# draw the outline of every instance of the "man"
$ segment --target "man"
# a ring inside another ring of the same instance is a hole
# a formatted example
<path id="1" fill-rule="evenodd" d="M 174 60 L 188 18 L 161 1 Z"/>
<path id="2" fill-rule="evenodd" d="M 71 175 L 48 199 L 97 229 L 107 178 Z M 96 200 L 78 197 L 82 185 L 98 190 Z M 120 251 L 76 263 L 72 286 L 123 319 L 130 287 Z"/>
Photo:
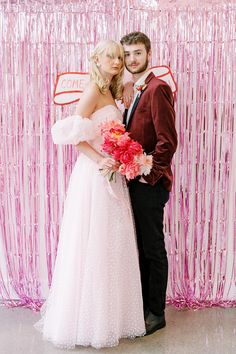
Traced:
<path id="1" fill-rule="evenodd" d="M 132 32 L 121 39 L 125 54 L 125 64 L 128 71 L 133 74 L 134 84 L 134 99 L 130 107 L 125 113 L 124 120 L 131 137 L 141 144 L 146 153 L 153 155 L 153 165 L 150 174 L 134 180 L 129 183 L 129 189 L 136 227 L 139 252 L 146 330 L 147 335 L 153 333 L 157 330 L 165 327 L 165 308 L 168 271 L 168 263 L 164 240 L 163 223 L 164 206 L 168 200 L 172 184 L 171 160 L 177 146 L 177 136 L 175 128 L 175 114 L 173 104 L 173 97 L 170 87 L 163 81 L 155 77 L 153 73 L 149 71 L 148 67 L 151 57 L 151 46 L 149 38 L 141 32 Z"/>

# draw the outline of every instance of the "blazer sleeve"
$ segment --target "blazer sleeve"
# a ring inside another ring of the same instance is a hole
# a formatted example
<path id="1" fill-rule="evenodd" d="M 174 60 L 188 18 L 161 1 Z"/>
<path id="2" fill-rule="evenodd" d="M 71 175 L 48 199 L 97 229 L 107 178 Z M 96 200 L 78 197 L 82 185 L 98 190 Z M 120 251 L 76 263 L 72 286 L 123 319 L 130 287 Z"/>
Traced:
<path id="1" fill-rule="evenodd" d="M 151 153 L 153 156 L 153 165 L 150 174 L 142 177 L 150 184 L 154 185 L 165 173 L 170 167 L 171 162 L 173 155 L 176 150 L 177 146 L 177 135 L 175 127 L 175 115 L 173 97 L 170 87 L 164 83 L 158 85 L 153 91 L 151 97 L 151 111 L 153 123 L 157 139 L 155 150 Z"/>

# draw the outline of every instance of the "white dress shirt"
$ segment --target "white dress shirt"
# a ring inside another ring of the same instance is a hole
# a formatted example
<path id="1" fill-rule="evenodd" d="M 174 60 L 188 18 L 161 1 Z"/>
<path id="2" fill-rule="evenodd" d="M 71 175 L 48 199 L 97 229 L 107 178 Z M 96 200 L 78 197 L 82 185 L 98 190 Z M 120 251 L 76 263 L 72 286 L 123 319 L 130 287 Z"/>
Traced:
<path id="1" fill-rule="evenodd" d="M 149 69 L 147 72 L 146 72 L 135 82 L 134 87 L 134 95 L 133 100 L 128 110 L 127 115 L 126 121 L 127 123 L 125 124 L 128 124 L 129 120 L 133 105 L 137 96 L 140 94 L 140 90 L 139 92 L 136 88 L 137 86 L 144 85 L 145 83 L 146 78 L 147 78 L 150 73 Z"/>

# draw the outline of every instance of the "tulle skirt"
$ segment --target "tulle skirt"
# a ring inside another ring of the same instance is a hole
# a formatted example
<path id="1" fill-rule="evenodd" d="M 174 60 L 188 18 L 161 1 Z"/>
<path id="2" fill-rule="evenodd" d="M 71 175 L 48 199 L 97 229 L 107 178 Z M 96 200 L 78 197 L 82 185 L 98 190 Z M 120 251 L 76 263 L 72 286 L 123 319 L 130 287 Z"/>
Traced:
<path id="1" fill-rule="evenodd" d="M 117 173 L 116 182 L 109 182 L 107 178 L 100 175 L 96 164 L 81 153 L 72 171 L 64 207 L 64 213 L 61 225 L 57 256 L 49 295 L 41 310 L 41 318 L 34 326 L 43 333 L 43 338 L 52 342 L 57 346 L 63 348 L 73 348 L 77 345 L 92 346 L 96 348 L 109 347 L 117 345 L 120 338 L 132 338 L 146 334 L 143 316 L 143 308 L 137 246 L 128 192 L 125 181 L 122 176 Z"/>

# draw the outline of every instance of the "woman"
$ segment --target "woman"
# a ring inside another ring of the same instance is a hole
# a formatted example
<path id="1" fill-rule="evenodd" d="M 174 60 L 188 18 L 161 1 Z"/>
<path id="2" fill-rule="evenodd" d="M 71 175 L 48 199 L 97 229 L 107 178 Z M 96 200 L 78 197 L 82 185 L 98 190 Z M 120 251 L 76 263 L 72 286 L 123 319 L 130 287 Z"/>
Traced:
<path id="1" fill-rule="evenodd" d="M 64 213 L 60 233 L 56 262 L 49 296 L 42 310 L 42 319 L 35 325 L 43 334 L 44 339 L 50 340 L 57 346 L 65 348 L 72 348 L 76 345 L 91 346 L 97 348 L 114 346 L 118 344 L 120 338 L 140 336 L 145 334 L 141 288 L 136 241 L 127 189 L 124 178 L 117 172 L 116 182 L 110 182 L 104 174 L 117 170 L 117 163 L 112 159 L 104 156 L 101 150 L 102 139 L 99 125 L 103 122 L 109 120 L 122 120 L 122 116 L 115 103 L 115 99 L 121 98 L 122 90 L 121 82 L 124 64 L 123 49 L 121 45 L 113 41 L 103 41 L 97 45 L 91 57 L 91 82 L 81 98 L 76 110 L 76 114 L 55 123 L 52 129 L 53 140 L 57 144 L 76 144 L 80 152 L 71 176 L 64 208 Z"/>

